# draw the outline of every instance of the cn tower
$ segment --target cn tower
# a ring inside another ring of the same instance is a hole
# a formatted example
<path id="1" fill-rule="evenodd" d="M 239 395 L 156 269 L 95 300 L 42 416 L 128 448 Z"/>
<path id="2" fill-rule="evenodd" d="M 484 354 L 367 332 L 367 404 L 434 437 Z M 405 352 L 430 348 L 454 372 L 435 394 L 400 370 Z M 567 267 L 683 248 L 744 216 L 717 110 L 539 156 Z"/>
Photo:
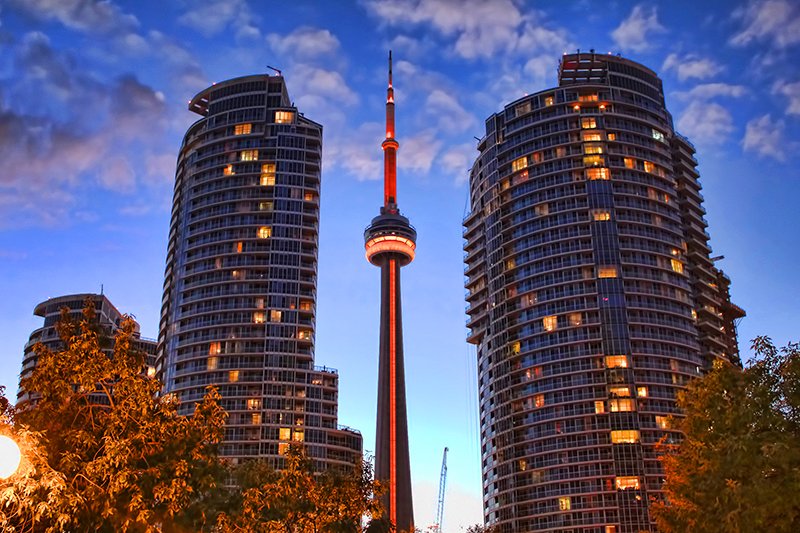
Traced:
<path id="1" fill-rule="evenodd" d="M 381 302 L 376 452 L 375 478 L 388 488 L 384 496 L 386 516 L 398 532 L 413 531 L 414 527 L 409 454 L 402 330 L 400 287 L 400 269 L 413 261 L 415 254 L 416 231 L 399 211 L 396 190 L 396 155 L 399 144 L 395 138 L 394 96 L 392 82 L 392 58 L 390 50 L 386 110 L 386 136 L 381 146 L 384 152 L 384 204 L 365 232 L 366 260 L 381 268 Z"/>

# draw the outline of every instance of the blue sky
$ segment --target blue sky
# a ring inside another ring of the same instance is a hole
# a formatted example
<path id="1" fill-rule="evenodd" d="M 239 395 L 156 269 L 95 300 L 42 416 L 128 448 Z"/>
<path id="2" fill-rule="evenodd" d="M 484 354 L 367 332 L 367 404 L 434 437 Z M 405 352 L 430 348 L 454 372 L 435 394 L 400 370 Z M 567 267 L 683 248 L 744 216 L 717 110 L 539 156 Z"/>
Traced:
<path id="1" fill-rule="evenodd" d="M 634 2 L 539 2 L 516 0 L 376 0 L 323 2 L 189 1 L 0 0 L 0 209 L 0 339 L 0 381 L 14 394 L 24 342 L 41 320 L 31 315 L 35 304 L 53 295 L 104 290 L 121 310 L 136 315 L 146 336 L 156 337 L 175 160 L 183 132 L 196 117 L 185 109 L 188 99 L 213 81 L 280 68 L 299 110 L 325 126 L 317 346 L 317 363 L 340 369 L 340 422 L 362 430 L 367 450 L 373 450 L 379 273 L 364 260 L 362 231 L 381 204 L 381 141 L 387 48 L 394 49 L 399 149 L 399 205 L 419 231 L 418 259 L 404 271 L 403 288 L 412 465 L 417 523 L 423 527 L 433 521 L 442 448 L 451 447 L 445 532 L 482 520 L 474 352 L 465 344 L 461 225 L 467 201 L 466 180 L 485 118 L 513 99 L 555 85 L 559 55 L 577 49 L 620 53 L 659 72 L 677 129 L 697 145 L 713 249 L 733 281 L 733 299 L 749 313 L 739 328 L 743 353 L 749 355 L 749 339 L 764 333 L 781 343 L 797 339 L 798 251 L 800 172 L 791 159 L 800 146 L 800 74 L 796 59 L 800 45 L 800 4 L 789 0 Z"/>

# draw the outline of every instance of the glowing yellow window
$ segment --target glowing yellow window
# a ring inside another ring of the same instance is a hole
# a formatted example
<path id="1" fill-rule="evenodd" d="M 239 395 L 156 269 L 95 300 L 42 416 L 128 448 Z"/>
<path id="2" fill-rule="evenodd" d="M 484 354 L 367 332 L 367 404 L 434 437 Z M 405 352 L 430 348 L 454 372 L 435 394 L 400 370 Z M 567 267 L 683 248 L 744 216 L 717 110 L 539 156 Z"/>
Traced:
<path id="1" fill-rule="evenodd" d="M 305 311 L 310 311 L 312 308 L 312 302 L 307 300 L 301 300 L 299 305 L 299 309 Z"/>
<path id="2" fill-rule="evenodd" d="M 286 123 L 292 123 L 294 119 L 294 112 L 288 111 L 275 111 L 275 123 L 279 124 Z"/>
<path id="3" fill-rule="evenodd" d="M 605 528 L 604 533 L 617 533 L 617 529 L 615 525 L 606 525 Z"/>
<path id="4" fill-rule="evenodd" d="M 585 156 L 583 159 L 584 166 L 597 166 L 602 165 L 604 161 L 602 157 L 598 155 L 593 155 L 589 156 Z"/>
<path id="5" fill-rule="evenodd" d="M 293 440 L 297 442 L 303 442 L 304 440 L 304 431 L 300 431 L 296 430 L 293 434 Z"/>
<path id="6" fill-rule="evenodd" d="M 272 211 L 274 208 L 274 202 L 272 201 L 262 201 L 264 202 L 259 202 L 259 210 L 264 211 Z"/>
<path id="7" fill-rule="evenodd" d="M 682 262 L 676 259 L 671 259 L 671 266 L 673 271 L 682 275 L 684 271 L 684 267 Z"/>
<path id="8" fill-rule="evenodd" d="M 251 399 L 247 399 L 246 405 L 248 410 L 253 410 L 260 409 L 261 405 L 261 400 L 257 398 L 249 398 Z"/>
<path id="9" fill-rule="evenodd" d="M 586 179 L 591 180 L 610 180 L 610 173 L 608 168 L 590 168 L 585 170 Z"/>
<path id="10" fill-rule="evenodd" d="M 524 156 L 517 159 L 512 162 L 512 171 L 516 171 L 521 170 L 527 167 L 527 156 Z"/>
<path id="11" fill-rule="evenodd" d="M 260 324 L 264 323 L 265 321 L 265 313 L 262 311 L 258 311 L 253 313 L 253 323 Z"/>
<path id="12" fill-rule="evenodd" d="M 609 211 L 601 210 L 593 210 L 592 215 L 593 213 L 593 219 L 596 221 L 606 221 L 610 220 L 610 215 Z"/>
<path id="13" fill-rule="evenodd" d="M 298 339 L 305 340 L 311 340 L 311 332 L 312 331 L 303 329 L 304 330 L 299 330 L 297 335 Z"/>
<path id="14" fill-rule="evenodd" d="M 615 485 L 617 490 L 638 490 L 640 487 L 639 478 L 632 476 L 622 476 L 615 479 Z"/>
<path id="15" fill-rule="evenodd" d="M 697 320 L 697 311 L 694 309 L 691 310 L 691 315 L 693 319 L 693 320 Z"/>
<path id="16" fill-rule="evenodd" d="M 147 366 L 147 373 L 146 371 L 147 377 L 154 377 L 156 373 L 156 368 L 152 366 Z"/>
<path id="17" fill-rule="evenodd" d="M 592 117 L 585 117 L 581 119 L 581 128 L 584 129 L 593 129 L 597 128 L 597 126 L 596 119 Z"/>
<path id="18" fill-rule="evenodd" d="M 596 132 L 583 132 L 582 135 L 582 140 L 585 141 L 600 141 L 602 140 L 601 135 L 600 133 Z"/>
<path id="19" fill-rule="evenodd" d="M 579 101 L 582 102 L 591 102 L 598 101 L 598 95 L 596 94 L 587 94 L 583 95 L 579 95 Z"/>
<path id="20" fill-rule="evenodd" d="M 623 161 L 626 168 L 634 169 L 636 166 L 635 159 L 626 157 Z"/>
<path id="21" fill-rule="evenodd" d="M 630 397 L 630 388 L 626 386 L 613 386 L 609 388 L 609 392 L 612 397 Z"/>
<path id="22" fill-rule="evenodd" d="M 618 274 L 616 266 L 599 266 L 598 269 L 598 278 L 616 278 Z"/>
<path id="23" fill-rule="evenodd" d="M 619 443 L 635 443 L 639 442 L 640 436 L 638 430 L 611 430 L 611 442 L 616 444 Z"/>
<path id="24" fill-rule="evenodd" d="M 586 143 L 584 146 L 584 154 L 603 154 L 603 149 L 602 145 L 598 144 Z"/>
<path id="25" fill-rule="evenodd" d="M 271 310 L 270 313 L 270 322 L 281 322 L 282 320 L 282 311 L 276 310 Z"/>
<path id="26" fill-rule="evenodd" d="M 221 342 L 212 342 L 210 343 L 209 344 L 209 354 L 212 355 L 220 354 L 221 352 Z"/>
<path id="27" fill-rule="evenodd" d="M 569 497 L 560 497 L 559 499 L 558 497 L 558 502 L 559 510 L 564 511 L 570 510 L 571 508 L 571 498 Z"/>
<path id="28" fill-rule="evenodd" d="M 534 397 L 534 406 L 537 408 L 543 407 L 545 404 L 545 399 L 544 394 L 536 394 Z"/>
<path id="29" fill-rule="evenodd" d="M 229 370 L 228 378 L 229 382 L 238 382 L 239 378 L 239 371 L 237 370 L 231 370 L 230 372 Z"/>
<path id="30" fill-rule="evenodd" d="M 613 399 L 609 401 L 609 410 L 612 412 L 628 412 L 635 411 L 635 402 L 631 399 Z"/>
<path id="31" fill-rule="evenodd" d="M 291 428 L 280 428 L 279 431 L 279 440 L 286 441 L 291 440 Z"/>
<path id="32" fill-rule="evenodd" d="M 289 449 L 289 444 L 284 442 L 280 442 L 279 444 L 278 453 L 281 455 L 285 455 Z"/>
<path id="33" fill-rule="evenodd" d="M 235 125 L 234 130 L 234 134 L 237 135 L 250 134 L 252 130 L 252 124 L 247 123 L 245 124 L 241 124 Z"/>
<path id="34" fill-rule="evenodd" d="M 251 424 L 256 425 L 260 425 L 262 420 L 261 415 L 260 413 L 252 413 L 251 416 Z"/>
<path id="35" fill-rule="evenodd" d="M 207 370 L 216 370 L 218 367 L 218 357 L 216 356 L 211 356 L 207 358 Z"/>
<path id="36" fill-rule="evenodd" d="M 623 368 L 628 367 L 628 359 L 626 355 L 610 355 L 604 357 L 604 360 L 606 368 L 617 368 L 621 367 Z"/>
<path id="37" fill-rule="evenodd" d="M 557 330 L 557 315 L 551 315 L 543 317 L 543 327 L 545 331 L 550 332 Z"/>
<path id="38" fill-rule="evenodd" d="M 258 229 L 257 234 L 258 238 L 263 239 L 270 238 L 272 233 L 271 228 L 270 226 L 263 226 Z"/>
<path id="39" fill-rule="evenodd" d="M 644 166 L 644 170 L 647 172 L 652 173 L 654 170 L 655 166 L 652 162 L 646 161 L 643 162 Z"/>
<path id="40" fill-rule="evenodd" d="M 515 342 L 511 344 L 510 348 L 512 354 L 519 354 L 521 349 L 521 345 L 520 341 L 515 341 Z"/>
<path id="41" fill-rule="evenodd" d="M 223 175 L 231 175 L 235 174 L 232 164 L 227 164 L 223 169 Z"/>
<path id="42" fill-rule="evenodd" d="M 607 139 L 610 141 L 615 141 L 616 139 L 616 134 L 614 133 L 607 133 Z"/>
<path id="43" fill-rule="evenodd" d="M 305 194 L 304 192 L 304 201 L 310 202 L 314 201 L 314 194 L 310 192 L 306 192 Z"/>
<path id="44" fill-rule="evenodd" d="M 515 268 L 516 265 L 515 262 L 514 258 L 509 258 L 506 262 L 506 269 L 509 270 Z"/>
<path id="45" fill-rule="evenodd" d="M 648 390 L 646 386 L 639 386 L 641 387 L 637 387 L 637 396 L 640 397 L 644 398 L 648 397 Z"/>
<path id="46" fill-rule="evenodd" d="M 258 159 L 258 150 L 244 150 L 240 152 L 240 161 L 254 161 Z"/>
<path id="47" fill-rule="evenodd" d="M 552 106 L 554 103 L 554 97 L 552 96 L 546 96 L 544 99 L 544 105 L 547 106 Z"/>
<path id="48" fill-rule="evenodd" d="M 594 403 L 595 411 L 597 414 L 601 414 L 605 412 L 605 405 L 604 401 L 595 401 Z"/>
<path id="49" fill-rule="evenodd" d="M 242 272 L 244 271 L 236 270 L 232 270 L 231 273 L 231 278 L 235 280 L 242 279 L 243 277 Z"/>
<path id="50" fill-rule="evenodd" d="M 655 422 L 657 427 L 661 429 L 668 429 L 669 427 L 669 418 L 666 416 L 660 416 L 656 415 L 655 418 Z"/>
<path id="51" fill-rule="evenodd" d="M 239 241 L 233 244 L 234 252 L 237 253 L 241 253 L 243 250 L 243 242 Z"/>

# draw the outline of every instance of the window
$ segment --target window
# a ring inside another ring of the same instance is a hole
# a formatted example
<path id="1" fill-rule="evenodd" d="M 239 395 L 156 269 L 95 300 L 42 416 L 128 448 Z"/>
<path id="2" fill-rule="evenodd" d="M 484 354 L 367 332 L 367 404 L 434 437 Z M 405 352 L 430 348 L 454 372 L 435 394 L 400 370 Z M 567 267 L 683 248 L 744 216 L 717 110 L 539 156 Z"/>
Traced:
<path id="1" fill-rule="evenodd" d="M 257 234 L 258 238 L 263 239 L 270 238 L 272 234 L 271 227 L 269 226 L 263 226 L 259 228 L 258 229 Z"/>
<path id="2" fill-rule="evenodd" d="M 549 214 L 549 206 L 547 203 L 543 203 L 538 205 L 534 207 L 534 211 L 536 215 L 541 216 Z"/>
<path id="3" fill-rule="evenodd" d="M 506 269 L 509 270 L 515 268 L 516 264 L 515 263 L 514 257 L 510 258 L 506 261 Z"/>
<path id="4" fill-rule="evenodd" d="M 282 320 L 282 311 L 276 310 L 271 310 L 270 313 L 270 322 L 281 322 Z"/>
<path id="5" fill-rule="evenodd" d="M 582 314 L 578 312 L 579 313 L 571 313 L 568 315 L 568 319 L 571 326 L 578 326 L 582 325 Z"/>
<path id="6" fill-rule="evenodd" d="M 684 273 L 684 267 L 682 262 L 677 259 L 671 259 L 671 267 L 673 271 L 677 273 L 682 274 Z"/>
<path id="7" fill-rule="evenodd" d="M 237 270 L 233 270 L 232 269 L 231 274 L 232 279 L 236 280 L 241 279 L 243 278 L 242 273 L 244 271 Z"/>
<path id="8" fill-rule="evenodd" d="M 635 411 L 635 405 L 633 399 L 613 399 L 609 401 L 609 410 L 612 412 L 628 412 Z"/>
<path id="9" fill-rule="evenodd" d="M 231 175 L 235 174 L 235 172 L 232 164 L 227 164 L 223 169 L 223 175 Z"/>
<path id="10" fill-rule="evenodd" d="M 583 162 L 584 166 L 601 166 L 604 162 L 604 158 L 600 155 L 591 155 L 583 157 Z"/>
<path id="11" fill-rule="evenodd" d="M 550 332 L 557 330 L 557 315 L 551 315 L 543 317 L 543 327 L 545 331 Z"/>
<path id="12" fill-rule="evenodd" d="M 249 398 L 251 399 L 247 399 L 246 405 L 248 410 L 255 410 L 260 409 L 261 405 L 261 400 L 257 398 Z"/>
<path id="13" fill-rule="evenodd" d="M 254 301 L 254 306 L 258 309 L 264 309 L 265 303 L 265 299 L 262 297 L 256 297 Z"/>
<path id="14" fill-rule="evenodd" d="M 156 373 L 156 368 L 153 366 L 147 366 L 147 371 L 146 373 L 147 377 L 154 377 Z"/>
<path id="15" fill-rule="evenodd" d="M 242 253 L 243 249 L 243 243 L 242 241 L 238 241 L 233 244 L 233 248 L 235 253 Z"/>
<path id="16" fill-rule="evenodd" d="M 639 386 L 641 387 L 637 387 L 637 396 L 640 397 L 644 398 L 648 397 L 648 390 L 646 386 Z"/>
<path id="17" fill-rule="evenodd" d="M 312 302 L 307 300 L 301 300 L 299 305 L 299 309 L 305 311 L 310 311 L 312 308 Z"/>
<path id="18" fill-rule="evenodd" d="M 260 184 L 263 186 L 275 186 L 276 170 L 276 163 L 270 163 L 262 164 L 260 180 Z"/>
<path id="19" fill-rule="evenodd" d="M 599 266 L 598 269 L 598 278 L 617 278 L 617 270 L 616 266 Z"/>
<path id="20" fill-rule="evenodd" d="M 295 430 L 293 434 L 293 440 L 297 442 L 303 442 L 304 440 L 304 431 L 299 430 Z"/>
<path id="21" fill-rule="evenodd" d="M 263 324 L 265 321 L 265 313 L 262 311 L 258 311 L 253 313 L 253 323 L 259 324 Z"/>
<path id="22" fill-rule="evenodd" d="M 542 152 L 536 152 L 532 154 L 531 158 L 534 163 L 538 163 L 542 162 L 543 159 Z"/>
<path id="23" fill-rule="evenodd" d="M 518 117 L 531 111 L 531 106 L 530 101 L 527 101 L 523 103 L 516 106 L 515 111 L 515 116 L 517 116 Z"/>
<path id="24" fill-rule="evenodd" d="M 544 394 L 538 394 L 534 395 L 534 406 L 537 408 L 543 407 L 545 404 L 545 399 Z"/>
<path id="25" fill-rule="evenodd" d="M 305 192 L 304 195 L 304 201 L 309 202 L 315 201 L 314 200 L 314 194 L 310 192 Z"/>
<path id="26" fill-rule="evenodd" d="M 617 490 L 638 490 L 640 487 L 639 478 L 632 476 L 622 476 L 615 479 L 615 485 Z"/>
<path id="27" fill-rule="evenodd" d="M 627 168 L 631 169 L 635 169 L 636 167 L 635 159 L 627 157 L 625 157 L 623 161 L 624 161 L 624 166 Z"/>
<path id="28" fill-rule="evenodd" d="M 210 343 L 209 344 L 209 354 L 212 355 L 220 354 L 221 352 L 221 342 L 212 342 Z"/>
<path id="29" fill-rule="evenodd" d="M 640 436 L 638 430 L 611 430 L 611 442 L 615 444 L 628 443 L 635 443 L 639 442 Z"/>
<path id="30" fill-rule="evenodd" d="M 609 355 L 604 357 L 604 360 L 606 368 L 624 368 L 628 367 L 628 359 L 626 355 Z"/>
<path id="31" fill-rule="evenodd" d="M 275 111 L 275 123 L 279 124 L 288 123 L 292 123 L 294 120 L 294 112 L 288 111 Z"/>
<path id="32" fill-rule="evenodd" d="M 595 94 L 591 94 L 579 95 L 579 98 L 578 98 L 580 102 L 593 102 L 598 101 L 598 96 L 595 92 Z"/>
<path id="33" fill-rule="evenodd" d="M 584 129 L 593 129 L 597 128 L 596 118 L 592 117 L 585 117 L 581 119 L 581 128 Z"/>
<path id="34" fill-rule="evenodd" d="M 662 416 L 656 415 L 655 418 L 655 422 L 657 427 L 661 429 L 669 429 L 670 425 L 669 422 L 669 418 L 666 416 Z"/>
<path id="35" fill-rule="evenodd" d="M 654 139 L 663 143 L 666 143 L 666 139 L 664 134 L 656 129 L 652 129 L 652 136 Z"/>
<path id="36" fill-rule="evenodd" d="M 601 414 L 605 412 L 605 405 L 603 401 L 595 401 L 594 403 L 595 411 L 597 414 Z"/>
<path id="37" fill-rule="evenodd" d="M 228 381 L 233 383 L 234 382 L 238 382 L 239 378 L 239 371 L 237 370 L 230 370 L 228 374 Z"/>
<path id="38" fill-rule="evenodd" d="M 527 165 L 527 156 L 524 156 L 517 159 L 512 162 L 512 171 L 517 171 L 523 169 L 528 166 Z"/>
<path id="39" fill-rule="evenodd" d="M 297 338 L 301 340 L 311 340 L 311 330 L 302 329 L 298 331 Z"/>
<path id="40" fill-rule="evenodd" d="M 556 157 L 562 158 L 567 156 L 567 148 L 562 146 L 561 147 L 557 147 L 555 151 L 556 155 Z"/>
<path id="41" fill-rule="evenodd" d="M 571 508 L 571 498 L 567 496 L 568 497 L 562 497 L 558 498 L 558 502 L 559 510 L 564 511 L 570 510 Z"/>
<path id="42" fill-rule="evenodd" d="M 211 356 L 207 358 L 207 370 L 216 370 L 218 367 L 218 357 L 216 356 Z"/>
<path id="43" fill-rule="evenodd" d="M 260 425 L 262 420 L 261 415 L 260 413 L 252 413 L 251 416 L 251 424 L 256 425 Z"/>
<path id="44" fill-rule="evenodd" d="M 615 141 L 616 139 L 616 133 L 607 133 L 607 140 L 611 141 Z"/>
<path id="45" fill-rule="evenodd" d="M 552 96 L 545 96 L 544 99 L 544 105 L 547 106 L 552 106 L 554 103 L 554 97 Z"/>
<path id="46" fill-rule="evenodd" d="M 516 341 L 511 344 L 510 349 L 511 353 L 515 355 L 520 353 L 521 348 L 521 344 L 520 341 Z"/>
<path id="47" fill-rule="evenodd" d="M 601 210 L 594 210 L 592 211 L 593 219 L 596 221 L 606 221 L 610 220 L 610 215 L 609 211 Z"/>
<path id="48" fill-rule="evenodd" d="M 585 141 L 602 141 L 600 133 L 596 132 L 583 132 L 582 135 L 582 140 Z"/>
<path id="49" fill-rule="evenodd" d="M 272 211 L 274 208 L 274 202 L 272 201 L 262 201 L 264 202 L 259 202 L 259 210 L 264 211 Z"/>
<path id="50" fill-rule="evenodd" d="M 234 134 L 237 135 L 250 134 L 252 129 L 252 124 L 246 123 L 248 124 L 241 124 L 235 125 L 234 130 Z"/>
<path id="51" fill-rule="evenodd" d="M 590 168 L 585 170 L 585 175 L 586 179 L 591 180 L 610 180 L 610 174 L 608 168 Z"/>
<path id="52" fill-rule="evenodd" d="M 655 166 L 652 162 L 646 161 L 643 162 L 644 166 L 644 170 L 649 173 L 653 173 Z"/>
<path id="53" fill-rule="evenodd" d="M 291 428 L 280 428 L 279 431 L 279 440 L 287 441 L 291 439 Z"/>
<path id="54" fill-rule="evenodd" d="M 605 527 L 605 532 L 603 533 L 617 533 L 617 529 L 615 525 L 608 525 L 606 526 Z"/>
<path id="55" fill-rule="evenodd" d="M 603 154 L 603 148 L 601 144 L 586 143 L 584 146 L 584 154 Z"/>
<path id="56" fill-rule="evenodd" d="M 609 389 L 609 394 L 613 397 L 630 397 L 630 388 L 626 386 L 610 386 Z"/>
<path id="57" fill-rule="evenodd" d="M 258 159 L 258 150 L 244 150 L 240 152 L 240 161 L 254 161 Z"/>

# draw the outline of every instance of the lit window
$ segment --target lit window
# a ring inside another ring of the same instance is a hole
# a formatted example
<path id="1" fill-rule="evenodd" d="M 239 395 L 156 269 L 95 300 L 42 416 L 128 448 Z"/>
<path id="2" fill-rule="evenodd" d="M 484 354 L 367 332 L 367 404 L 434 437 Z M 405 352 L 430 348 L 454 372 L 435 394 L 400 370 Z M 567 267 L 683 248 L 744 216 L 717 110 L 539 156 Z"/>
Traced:
<path id="1" fill-rule="evenodd" d="M 272 233 L 271 231 L 271 227 L 269 226 L 263 226 L 258 229 L 257 234 L 258 238 L 263 239 L 270 238 Z"/>
<path id="2" fill-rule="evenodd" d="M 541 216 L 549 214 L 549 205 L 546 203 L 542 204 L 540 204 L 534 207 L 534 210 L 535 214 Z"/>
<path id="3" fill-rule="evenodd" d="M 264 323 L 265 319 L 265 313 L 261 311 L 259 311 L 253 313 L 253 323 L 260 324 Z"/>
<path id="4" fill-rule="evenodd" d="M 240 152 L 240 161 L 254 161 L 258 159 L 258 150 L 244 150 Z"/>
<path id="5" fill-rule="evenodd" d="M 259 210 L 264 211 L 272 211 L 274 208 L 274 202 L 272 201 L 262 201 L 264 202 L 259 202 Z"/>
<path id="6" fill-rule="evenodd" d="M 579 112 L 580 110 L 580 105 L 576 104 L 572 108 L 574 112 Z"/>
<path id="7" fill-rule="evenodd" d="M 571 498 L 569 497 L 560 497 L 558 500 L 558 505 L 560 510 L 562 511 L 566 511 L 571 509 Z"/>
<path id="8" fill-rule="evenodd" d="M 209 345 L 209 352 L 207 352 L 211 355 L 216 355 L 221 353 L 221 342 L 211 342 Z"/>
<path id="9" fill-rule="evenodd" d="M 252 125 L 248 123 L 246 124 L 241 124 L 235 125 L 234 130 L 234 134 L 237 135 L 250 134 L 252 129 Z"/>
<path id="10" fill-rule="evenodd" d="M 610 141 L 615 141 L 616 139 L 616 134 L 614 133 L 607 133 L 607 139 Z"/>
<path id="11" fill-rule="evenodd" d="M 512 343 L 510 349 L 512 354 L 519 354 L 521 350 L 521 345 L 520 341 L 514 341 L 516 342 Z"/>
<path id="12" fill-rule="evenodd" d="M 541 378 L 543 374 L 542 367 L 540 366 L 538 366 L 533 368 L 533 376 L 536 378 Z"/>
<path id="13" fill-rule="evenodd" d="M 570 313 L 568 316 L 568 320 L 571 326 L 580 326 L 582 323 L 582 317 L 581 313 Z"/>
<path id="14" fill-rule="evenodd" d="M 603 533 L 617 533 L 617 529 L 615 525 L 606 525 L 605 528 L 605 532 Z"/>
<path id="15" fill-rule="evenodd" d="M 516 171 L 524 169 L 527 165 L 527 156 L 524 156 L 517 159 L 512 162 L 512 171 Z"/>
<path id="16" fill-rule="evenodd" d="M 601 414 L 605 412 L 605 405 L 603 401 L 595 401 L 594 403 L 595 411 L 597 414 Z"/>
<path id="17" fill-rule="evenodd" d="M 259 413 L 252 413 L 251 416 L 251 424 L 256 425 L 260 425 L 261 423 L 261 414 Z"/>
<path id="18" fill-rule="evenodd" d="M 682 275 L 684 271 L 684 267 L 682 262 L 676 259 L 671 259 L 671 266 L 673 271 Z"/>
<path id="19" fill-rule="evenodd" d="M 276 170 L 276 163 L 267 163 L 262 165 L 260 179 L 260 184 L 263 186 L 275 186 Z"/>
<path id="20" fill-rule="evenodd" d="M 314 194 L 310 192 L 305 192 L 304 195 L 304 201 L 309 202 L 315 201 L 314 200 Z"/>
<path id="21" fill-rule="evenodd" d="M 600 133 L 596 132 L 583 132 L 582 135 L 582 140 L 585 141 L 602 141 Z"/>
<path id="22" fill-rule="evenodd" d="M 543 317 L 543 327 L 546 332 L 551 332 L 557 329 L 557 316 L 553 315 Z"/>
<path id="23" fill-rule="evenodd" d="M 593 129 L 597 128 L 597 126 L 596 119 L 592 117 L 585 117 L 581 119 L 581 128 L 584 129 Z"/>
<path id="24" fill-rule="evenodd" d="M 541 152 L 534 152 L 531 157 L 534 163 L 540 163 L 542 160 L 543 159 L 542 154 Z"/>
<path id="25" fill-rule="evenodd" d="M 522 459 L 518 461 L 520 471 L 525 471 L 527 468 L 527 461 L 524 459 Z"/>
<path id="26" fill-rule="evenodd" d="M 242 253 L 243 249 L 243 242 L 241 241 L 239 241 L 234 243 L 234 251 L 237 253 Z"/>
<path id="27" fill-rule="evenodd" d="M 697 311 L 694 309 L 691 310 L 691 315 L 693 320 L 696 320 L 698 315 L 697 316 Z"/>
<path id="28" fill-rule="evenodd" d="M 563 158 L 561 157 L 566 157 L 567 153 L 567 148 L 562 146 L 561 147 L 557 147 L 555 151 L 556 155 L 556 157 Z"/>
<path id="29" fill-rule="evenodd" d="M 222 267 L 222 258 L 219 257 L 215 259 L 215 269 L 221 269 Z"/>
<path id="30" fill-rule="evenodd" d="M 227 164 L 223 169 L 223 175 L 231 175 L 235 174 L 232 164 Z"/>
<path id="31" fill-rule="evenodd" d="M 545 404 L 545 399 L 544 394 L 536 394 L 534 397 L 534 406 L 537 408 L 543 407 Z"/>
<path id="32" fill-rule="evenodd" d="M 287 441 L 291 439 L 291 428 L 280 428 L 279 431 L 279 440 Z"/>
<path id="33" fill-rule="evenodd" d="M 592 215 L 593 213 L 593 219 L 596 221 L 606 221 L 610 220 L 610 215 L 609 211 L 601 210 L 593 210 Z"/>
<path id="34" fill-rule="evenodd" d="M 242 278 L 242 271 L 238 270 L 233 270 L 232 269 L 231 274 L 232 279 L 237 280 Z"/>
<path id="35" fill-rule="evenodd" d="M 279 124 L 288 123 L 292 123 L 294 119 L 294 112 L 288 111 L 275 111 L 275 123 Z"/>
<path id="36" fill-rule="evenodd" d="M 147 366 L 147 377 L 154 377 L 156 373 L 156 368 L 152 366 Z"/>
<path id="37" fill-rule="evenodd" d="M 638 430 L 611 430 L 611 442 L 616 444 L 619 443 L 638 443 L 640 438 Z"/>
<path id="38" fill-rule="evenodd" d="M 640 397 L 644 398 L 648 397 L 648 390 L 646 386 L 639 386 L 641 387 L 637 387 L 637 396 Z"/>
<path id="39" fill-rule="evenodd" d="M 589 156 L 584 156 L 583 161 L 584 166 L 598 166 L 603 164 L 604 160 L 602 156 L 598 155 L 593 155 Z"/>
<path id="40" fill-rule="evenodd" d="M 509 258 L 506 262 L 506 269 L 509 270 L 515 268 L 516 265 L 515 262 L 514 258 Z"/>
<path id="41" fill-rule="evenodd" d="M 591 180 L 610 180 L 610 174 L 608 168 L 590 168 L 585 170 L 585 175 L 586 179 Z"/>
<path id="42" fill-rule="evenodd" d="M 633 399 L 613 399 L 609 401 L 609 410 L 612 412 L 628 412 L 635 411 L 635 405 Z"/>
<path id="43" fill-rule="evenodd" d="M 628 367 L 628 359 L 626 355 L 610 355 L 604 357 L 604 360 L 606 368 L 623 368 Z"/>
<path id="44" fill-rule="evenodd" d="M 282 320 L 282 311 L 276 310 L 271 310 L 270 313 L 270 322 L 281 322 Z"/>
<path id="45" fill-rule="evenodd" d="M 521 104 L 520 104 L 515 107 L 515 114 L 517 117 L 530 112 L 531 110 L 531 106 L 530 101 L 527 101 Z"/>
<path id="46" fill-rule="evenodd" d="M 635 169 L 636 167 L 635 159 L 626 157 L 625 159 L 624 157 L 624 163 L 625 167 L 631 169 Z"/>
<path id="47" fill-rule="evenodd" d="M 598 101 L 598 95 L 596 94 L 588 94 L 584 95 L 579 95 L 579 101 L 582 102 L 591 102 Z"/>
<path id="48" fill-rule="evenodd" d="M 304 329 L 298 331 L 298 336 L 297 334 L 298 339 L 303 340 L 311 340 L 311 331 L 309 330 L 304 330 Z"/>
<path id="49" fill-rule="evenodd" d="M 644 166 L 644 170 L 649 173 L 653 172 L 655 167 L 653 163 L 648 161 L 643 161 Z"/>
<path id="50" fill-rule="evenodd" d="M 299 309 L 305 311 L 310 311 L 312 308 L 312 302 L 307 300 L 302 300 L 299 305 Z"/>
<path id="51" fill-rule="evenodd" d="M 616 266 L 600 266 L 598 269 L 598 278 L 617 278 L 617 270 Z"/>
<path id="52" fill-rule="evenodd" d="M 554 97 L 552 96 L 548 96 L 544 97 L 544 105 L 547 106 L 552 106 L 554 103 Z"/>
<path id="53" fill-rule="evenodd" d="M 288 443 L 280 442 L 279 444 L 278 453 L 281 455 L 285 455 L 289 449 L 289 445 Z"/>
<path id="54" fill-rule="evenodd" d="M 626 386 L 610 386 L 609 389 L 609 394 L 613 397 L 630 397 L 630 388 Z"/>
<path id="55" fill-rule="evenodd" d="M 623 476 L 621 477 L 617 477 L 615 481 L 615 485 L 617 490 L 638 490 L 640 487 L 639 478 L 632 476 Z"/>
<path id="56" fill-rule="evenodd" d="M 655 422 L 657 427 L 661 429 L 669 429 L 669 418 L 666 416 L 660 416 L 656 415 L 655 418 Z"/>
<path id="57" fill-rule="evenodd" d="M 238 382 L 239 378 L 239 371 L 237 370 L 230 370 L 228 376 L 228 381 L 231 382 Z"/>
<path id="58" fill-rule="evenodd" d="M 521 306 L 524 307 L 529 307 L 537 303 L 537 298 L 536 293 L 528 293 L 521 298 Z"/>
<path id="59" fill-rule="evenodd" d="M 246 406 L 247 404 L 247 409 L 252 410 L 260 409 L 261 405 L 261 400 L 257 398 L 249 398 L 251 399 L 247 399 Z"/>
<path id="60" fill-rule="evenodd" d="M 598 144 L 586 143 L 584 146 L 584 154 L 603 154 L 603 149 L 602 145 Z"/>
<path id="61" fill-rule="evenodd" d="M 666 139 L 664 134 L 656 129 L 652 129 L 652 136 L 654 139 L 664 143 L 666 143 Z"/>

